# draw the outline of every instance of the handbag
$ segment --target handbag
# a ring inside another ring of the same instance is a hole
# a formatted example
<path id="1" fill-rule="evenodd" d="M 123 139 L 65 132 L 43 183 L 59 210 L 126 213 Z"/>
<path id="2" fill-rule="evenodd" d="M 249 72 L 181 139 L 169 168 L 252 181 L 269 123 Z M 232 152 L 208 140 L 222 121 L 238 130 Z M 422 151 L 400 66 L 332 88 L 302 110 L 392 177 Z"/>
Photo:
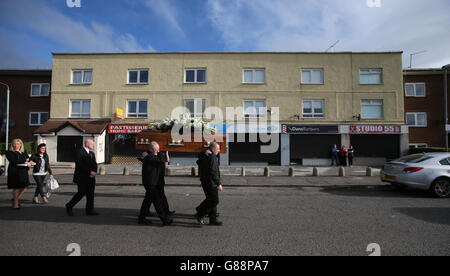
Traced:
<path id="1" fill-rule="evenodd" d="M 49 191 L 53 191 L 58 189 L 59 188 L 59 184 L 57 180 L 52 176 L 50 176 L 50 177 L 47 181 L 47 187 Z"/>

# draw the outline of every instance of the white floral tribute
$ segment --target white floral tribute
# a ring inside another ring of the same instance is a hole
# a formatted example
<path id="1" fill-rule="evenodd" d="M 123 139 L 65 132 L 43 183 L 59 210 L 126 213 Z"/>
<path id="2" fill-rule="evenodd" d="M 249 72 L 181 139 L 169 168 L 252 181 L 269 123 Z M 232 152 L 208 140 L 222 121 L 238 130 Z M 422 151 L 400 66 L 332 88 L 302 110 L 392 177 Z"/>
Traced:
<path id="1" fill-rule="evenodd" d="M 202 132 L 206 134 L 214 135 L 217 131 L 217 129 L 208 125 L 207 123 L 200 118 L 191 118 L 190 114 L 186 113 L 188 114 L 184 114 L 179 118 L 173 119 L 167 118 L 161 122 L 153 123 L 149 124 L 149 129 L 155 130 L 163 132 L 170 132 L 175 127 L 181 131 L 188 129 L 192 132 Z"/>

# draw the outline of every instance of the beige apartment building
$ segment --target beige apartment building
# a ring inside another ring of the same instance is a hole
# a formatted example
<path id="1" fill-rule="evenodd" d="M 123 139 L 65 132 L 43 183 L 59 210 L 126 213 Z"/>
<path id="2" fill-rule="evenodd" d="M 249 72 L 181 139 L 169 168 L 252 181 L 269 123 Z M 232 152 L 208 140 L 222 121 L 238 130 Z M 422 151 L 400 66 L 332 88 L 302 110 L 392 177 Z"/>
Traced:
<path id="1" fill-rule="evenodd" d="M 148 123 L 160 121 L 170 116 L 176 107 L 186 107 L 192 117 L 202 117 L 208 122 L 208 108 L 218 107 L 226 117 L 227 108 L 234 108 L 238 115 L 231 121 L 221 123 L 213 122 L 228 138 L 228 151 L 220 157 L 222 164 L 280 164 L 327 165 L 330 161 L 330 152 L 333 144 L 348 146 L 352 144 L 356 149 L 357 163 L 381 162 L 390 158 L 395 158 L 408 149 L 408 129 L 404 124 L 404 110 L 402 52 L 364 53 L 343 52 L 339 53 L 240 53 L 129 53 L 107 54 L 53 54 L 53 65 L 50 121 L 36 132 L 39 141 L 48 143 L 55 162 L 70 161 L 71 151 L 89 136 L 96 139 L 98 160 L 109 163 L 133 162 L 137 154 L 134 148 L 136 132 L 147 127 Z M 256 138 L 263 133 L 279 140 L 275 152 L 263 153 L 260 146 L 269 144 Z M 196 156 L 191 154 L 180 154 L 174 157 L 179 163 L 192 163 Z"/>

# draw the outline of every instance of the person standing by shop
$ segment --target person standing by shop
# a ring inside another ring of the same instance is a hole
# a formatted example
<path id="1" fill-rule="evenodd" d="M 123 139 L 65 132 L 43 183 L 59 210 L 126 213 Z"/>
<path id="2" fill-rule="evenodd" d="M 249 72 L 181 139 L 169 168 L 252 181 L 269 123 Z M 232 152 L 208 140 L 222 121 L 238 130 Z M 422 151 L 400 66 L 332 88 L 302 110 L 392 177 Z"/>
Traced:
<path id="1" fill-rule="evenodd" d="M 44 204 L 48 204 L 48 200 L 46 196 L 47 190 L 45 180 L 47 174 L 53 175 L 50 166 L 49 159 L 48 155 L 46 151 L 46 144 L 40 144 L 37 149 L 37 153 L 31 156 L 30 160 L 34 162 L 35 164 L 33 171 L 33 177 L 37 185 L 34 196 L 33 201 L 34 204 L 40 204 L 38 196 L 40 195 L 42 199 Z"/>
<path id="2" fill-rule="evenodd" d="M 86 215 L 91 216 L 98 216 L 99 214 L 94 211 L 94 202 L 95 186 L 96 182 L 95 178 L 97 174 L 97 164 L 94 152 L 94 140 L 88 139 L 85 143 L 84 147 L 79 149 L 76 154 L 76 161 L 74 177 L 73 182 L 77 184 L 78 188 L 78 192 L 74 196 L 70 202 L 66 204 L 66 211 L 69 216 L 73 216 L 73 207 L 86 195 Z"/>
<path id="3" fill-rule="evenodd" d="M 347 167 L 347 161 L 348 153 L 348 149 L 344 146 L 342 146 L 339 152 L 340 165 L 344 167 Z"/>
<path id="4" fill-rule="evenodd" d="M 331 156 L 332 154 L 331 158 L 332 156 L 332 162 L 331 166 L 335 166 L 334 165 L 338 166 L 339 164 L 338 160 L 339 158 L 339 149 L 336 144 L 332 147 Z"/>
<path id="5" fill-rule="evenodd" d="M 221 183 L 220 176 L 219 165 L 217 156 L 220 152 L 220 145 L 216 143 L 211 143 L 209 150 L 203 152 L 199 154 L 199 158 L 197 162 L 199 166 L 199 173 L 201 182 L 206 198 L 200 205 L 196 208 L 197 212 L 195 216 L 198 222 L 202 225 L 204 224 L 204 216 L 209 215 L 210 225 L 221 226 L 222 222 L 217 219 L 217 206 L 219 203 L 219 194 L 218 192 L 223 190 Z"/>
<path id="6" fill-rule="evenodd" d="M 27 189 L 29 185 L 29 178 L 28 173 L 29 169 L 34 163 L 28 159 L 30 158 L 24 149 L 22 140 L 18 139 L 13 139 L 10 150 L 6 152 L 6 157 L 9 162 L 8 170 L 7 183 L 8 189 L 13 190 L 13 207 L 16 211 L 20 209 L 20 199 Z"/>
<path id="7" fill-rule="evenodd" d="M 353 146 L 352 144 L 348 150 L 348 159 L 350 167 L 353 167 L 353 163 L 355 155 L 353 154 L 355 154 L 355 150 Z"/>

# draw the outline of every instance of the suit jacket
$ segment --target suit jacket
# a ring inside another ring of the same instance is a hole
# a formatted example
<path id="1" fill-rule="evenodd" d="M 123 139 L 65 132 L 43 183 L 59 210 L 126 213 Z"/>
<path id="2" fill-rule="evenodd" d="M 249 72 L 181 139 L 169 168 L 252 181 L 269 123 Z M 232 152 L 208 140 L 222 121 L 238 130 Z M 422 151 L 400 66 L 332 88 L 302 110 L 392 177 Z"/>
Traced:
<path id="1" fill-rule="evenodd" d="M 205 151 L 201 153 L 200 152 L 199 157 L 197 163 L 199 167 L 199 174 L 202 184 L 209 185 L 213 187 L 217 187 L 221 185 L 220 174 L 219 164 L 217 156 L 213 154 L 207 155 L 206 155 Z"/>
<path id="2" fill-rule="evenodd" d="M 76 160 L 75 171 L 74 175 L 73 182 L 78 184 L 94 182 L 95 184 L 95 178 L 90 178 L 90 172 L 97 172 L 97 164 L 96 160 L 95 155 L 91 150 L 89 154 L 83 147 L 77 151 L 76 156 Z"/>
<path id="3" fill-rule="evenodd" d="M 144 187 L 164 185 L 165 167 L 165 163 L 167 162 L 166 158 L 164 154 L 160 152 L 158 155 L 154 155 L 150 154 L 146 156 L 146 157 L 142 159 L 143 164 L 142 167 L 142 180 Z"/>

